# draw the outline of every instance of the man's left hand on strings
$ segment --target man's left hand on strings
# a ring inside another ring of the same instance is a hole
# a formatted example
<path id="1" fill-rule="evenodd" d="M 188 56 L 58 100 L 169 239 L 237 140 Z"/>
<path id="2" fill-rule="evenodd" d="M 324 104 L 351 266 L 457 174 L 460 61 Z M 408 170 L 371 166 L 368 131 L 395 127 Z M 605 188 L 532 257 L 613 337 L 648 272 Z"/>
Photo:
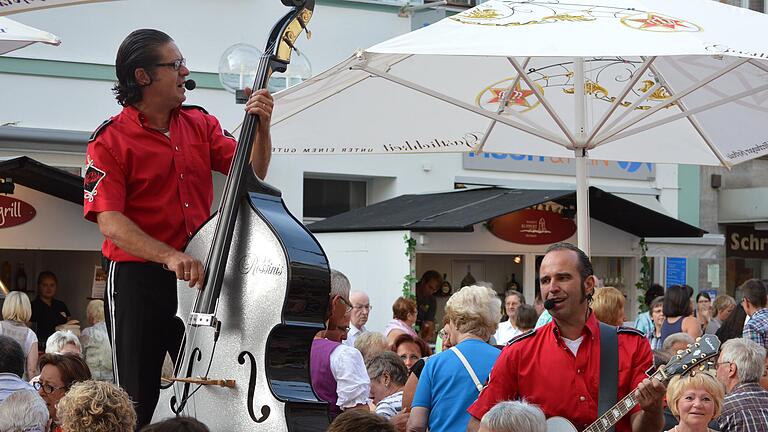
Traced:
<path id="1" fill-rule="evenodd" d="M 274 100 L 271 94 L 265 89 L 254 91 L 247 87 L 243 90 L 248 98 L 245 109 L 250 114 L 258 116 L 260 124 L 259 127 L 263 130 L 268 130 L 271 120 L 272 111 L 274 106 Z"/>

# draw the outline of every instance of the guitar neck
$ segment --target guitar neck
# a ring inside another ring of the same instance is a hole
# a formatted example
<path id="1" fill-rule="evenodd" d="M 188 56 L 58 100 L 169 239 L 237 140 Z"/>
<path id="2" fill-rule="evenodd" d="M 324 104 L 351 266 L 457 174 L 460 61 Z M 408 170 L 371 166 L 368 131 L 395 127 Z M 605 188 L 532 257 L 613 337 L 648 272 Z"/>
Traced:
<path id="1" fill-rule="evenodd" d="M 582 432 L 606 432 L 617 423 L 638 404 L 634 390 L 626 396 L 589 426 Z M 666 385 L 669 379 L 662 366 L 658 371 L 651 376 L 652 379 L 657 379 Z"/>

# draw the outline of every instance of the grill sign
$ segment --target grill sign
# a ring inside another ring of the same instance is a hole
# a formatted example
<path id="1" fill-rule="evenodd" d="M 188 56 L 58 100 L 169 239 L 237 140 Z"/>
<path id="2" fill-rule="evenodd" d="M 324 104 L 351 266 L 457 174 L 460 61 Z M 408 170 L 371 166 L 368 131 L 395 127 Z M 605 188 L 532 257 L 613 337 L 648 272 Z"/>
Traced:
<path id="1" fill-rule="evenodd" d="M 542 210 L 527 209 L 494 218 L 488 222 L 489 230 L 496 236 L 504 240 L 520 244 L 537 245 L 554 243 L 570 238 L 576 231 L 576 226 L 572 220 L 563 217 L 559 214 Z"/>
<path id="2" fill-rule="evenodd" d="M 0 229 L 21 225 L 29 221 L 35 217 L 37 211 L 29 204 L 20 200 L 6 196 L 0 196 Z"/>

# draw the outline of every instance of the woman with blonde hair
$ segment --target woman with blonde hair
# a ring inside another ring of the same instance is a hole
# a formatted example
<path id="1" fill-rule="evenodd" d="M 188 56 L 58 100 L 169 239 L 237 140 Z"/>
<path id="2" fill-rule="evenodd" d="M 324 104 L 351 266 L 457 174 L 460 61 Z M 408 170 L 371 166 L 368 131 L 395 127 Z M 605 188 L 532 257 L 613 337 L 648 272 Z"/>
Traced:
<path id="1" fill-rule="evenodd" d="M 701 372 L 690 375 L 674 377 L 667 388 L 667 403 L 672 413 L 680 424 L 666 432 L 712 432 L 708 425 L 712 420 L 720 415 L 724 397 L 724 387 L 717 379 L 707 372 Z"/>
<path id="2" fill-rule="evenodd" d="M 119 387 L 110 383 L 89 380 L 74 384 L 64 397 L 58 402 L 57 410 L 62 430 L 66 432 L 133 432 L 136 425 L 136 414 L 131 401 L 127 393 Z"/>
<path id="3" fill-rule="evenodd" d="M 364 332 L 355 339 L 354 346 L 362 355 L 365 362 L 367 362 L 374 357 L 387 349 L 388 345 L 386 339 L 381 332 Z"/>
<path id="4" fill-rule="evenodd" d="M 86 311 L 88 319 L 91 326 L 84 329 L 81 334 L 80 339 L 82 347 L 82 352 L 95 380 L 114 382 L 111 347 L 106 326 L 104 312 L 104 304 L 103 300 L 93 300 L 88 303 Z"/>
<path id="5" fill-rule="evenodd" d="M 449 324 L 446 328 L 451 342 L 455 344 L 452 348 L 430 357 L 421 373 L 412 405 L 408 426 L 408 431 L 424 431 L 429 430 L 445 432 L 465 432 L 470 416 L 466 410 L 477 397 L 483 385 L 487 381 L 492 367 L 501 352 L 495 347 L 488 344 L 488 340 L 495 332 L 501 317 L 501 301 L 496 292 L 489 288 L 478 286 L 467 286 L 449 298 L 445 308 L 445 314 Z"/>
<path id="6" fill-rule="evenodd" d="M 26 364 L 25 377 L 28 380 L 37 375 L 36 367 L 38 360 L 38 340 L 36 335 L 26 324 L 31 319 L 31 303 L 25 293 L 18 291 L 12 291 L 7 295 L 2 308 L 2 315 L 3 321 L 0 322 L 0 335 L 5 335 L 19 342 L 24 352 L 26 359 Z"/>
<path id="7" fill-rule="evenodd" d="M 625 300 L 624 293 L 613 287 L 604 287 L 600 288 L 596 288 L 592 298 L 591 307 L 597 319 L 602 322 L 614 326 L 621 326 L 626 319 L 626 315 L 624 310 Z"/>

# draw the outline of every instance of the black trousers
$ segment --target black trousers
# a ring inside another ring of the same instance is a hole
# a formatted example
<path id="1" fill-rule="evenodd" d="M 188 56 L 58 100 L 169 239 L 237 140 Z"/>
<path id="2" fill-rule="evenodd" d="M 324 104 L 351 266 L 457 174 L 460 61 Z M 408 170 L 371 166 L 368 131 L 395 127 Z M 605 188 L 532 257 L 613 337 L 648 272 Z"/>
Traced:
<path id="1" fill-rule="evenodd" d="M 106 323 L 112 345 L 114 372 L 116 383 L 125 389 L 135 404 L 137 416 L 137 430 L 150 423 L 159 397 L 161 371 L 166 352 L 175 357 L 184 329 L 183 323 L 175 318 L 177 309 L 176 279 L 175 274 L 154 263 L 110 262 L 108 280 L 104 298 Z"/>

